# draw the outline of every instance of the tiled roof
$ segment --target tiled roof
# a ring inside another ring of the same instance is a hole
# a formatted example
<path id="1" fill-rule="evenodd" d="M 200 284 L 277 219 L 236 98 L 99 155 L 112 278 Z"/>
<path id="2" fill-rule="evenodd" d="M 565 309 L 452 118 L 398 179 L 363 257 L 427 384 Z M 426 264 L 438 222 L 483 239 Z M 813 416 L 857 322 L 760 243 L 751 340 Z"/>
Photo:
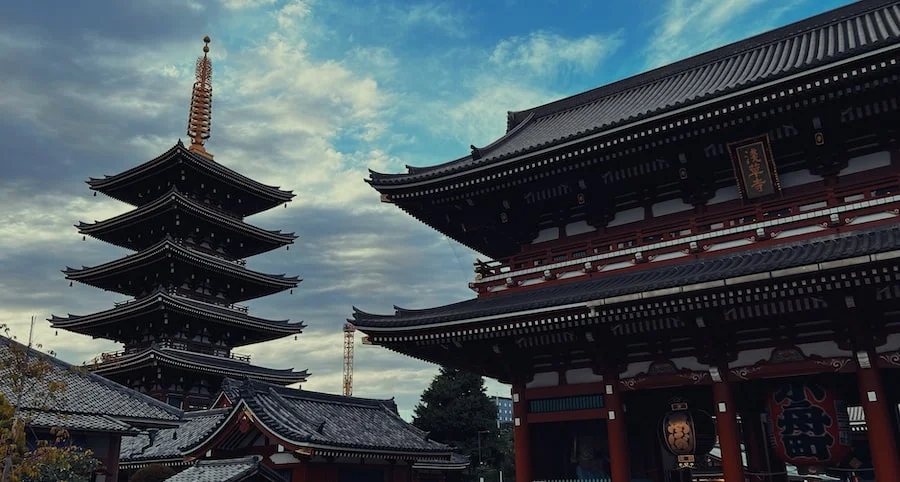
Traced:
<path id="1" fill-rule="evenodd" d="M 145 297 L 119 305 L 111 309 L 87 315 L 69 315 L 64 318 L 53 315 L 49 320 L 54 327 L 80 332 L 87 332 L 101 324 L 118 324 L 124 320 L 164 310 L 174 310 L 200 319 L 217 320 L 241 325 L 251 329 L 262 331 L 280 336 L 301 333 L 306 325 L 301 322 L 292 323 L 287 320 L 271 320 L 248 315 L 246 312 L 169 293 L 162 287 Z"/>
<path id="2" fill-rule="evenodd" d="M 727 254 L 715 257 L 695 259 L 658 267 L 651 267 L 564 283 L 473 299 L 430 309 L 410 310 L 398 308 L 394 315 L 380 315 L 365 313 L 354 308 L 353 323 L 360 328 L 411 327 L 584 302 L 605 298 L 699 283 L 765 272 L 900 249 L 900 226 L 890 225 Z"/>
<path id="3" fill-rule="evenodd" d="M 252 480 L 256 481 L 287 482 L 286 480 L 261 463 L 262 458 L 258 456 L 249 456 L 243 458 L 216 460 L 205 460 L 199 461 L 193 466 L 167 479 L 166 482 L 239 482 Z"/>
<path id="4" fill-rule="evenodd" d="M 223 384 L 223 390 L 234 405 L 232 411 L 244 406 L 251 411 L 259 422 L 287 442 L 299 446 L 313 445 L 330 449 L 370 450 L 379 452 L 450 457 L 451 449 L 446 445 L 429 439 L 427 434 L 404 421 L 398 414 L 393 400 L 380 400 L 341 396 L 294 389 L 253 381 L 226 380 Z"/>
<path id="5" fill-rule="evenodd" d="M 29 426 L 48 429 L 55 427 L 64 427 L 70 431 L 81 431 L 132 434 L 139 430 L 108 415 L 57 412 L 27 411 L 24 415 L 28 421 Z"/>
<path id="6" fill-rule="evenodd" d="M 176 428 L 163 429 L 156 431 L 151 430 L 135 435 L 122 438 L 120 453 L 120 464 L 132 464 L 150 461 L 175 460 L 183 460 L 182 448 L 196 443 L 211 432 L 228 414 L 229 409 L 215 409 L 189 412 L 185 413 L 181 425 Z"/>
<path id="7" fill-rule="evenodd" d="M 247 223 L 229 214 L 224 214 L 217 209 L 180 192 L 174 185 L 168 192 L 162 194 L 154 201 L 117 216 L 105 220 L 92 223 L 81 222 L 76 226 L 81 234 L 86 234 L 102 240 L 136 250 L 144 248 L 152 244 L 152 237 L 129 239 L 127 243 L 120 240 L 121 232 L 136 225 L 145 225 L 148 218 L 175 211 L 181 214 L 198 218 L 207 223 L 227 228 L 233 233 L 253 241 L 245 247 L 238 247 L 242 258 L 292 243 L 298 237 L 293 233 L 286 233 L 276 230 L 266 230 Z M 235 251 L 235 247 L 231 247 L 230 251 Z"/>
<path id="8" fill-rule="evenodd" d="M 87 429 L 114 428 L 118 431 L 122 431 L 122 425 L 106 419 L 108 417 L 116 421 L 131 424 L 162 425 L 171 426 L 181 417 L 182 411 L 178 409 L 94 374 L 88 373 L 67 363 L 34 350 L 30 350 L 31 356 L 42 357 L 51 364 L 52 369 L 47 376 L 47 381 L 59 382 L 66 386 L 64 390 L 57 394 L 57 399 L 49 410 L 64 426 L 68 426 L 67 419 L 71 422 L 73 430 L 77 426 Z M 45 393 L 33 392 L 23 396 L 22 408 L 39 412 L 47 412 L 43 408 L 47 403 Z M 0 359 L 8 359 L 13 356 L 10 350 L 13 345 L 25 350 L 27 348 L 5 337 L 0 337 Z M 0 382 L 0 393 L 12 400 L 12 387 Z M 51 415 L 36 417 L 38 423 L 52 423 Z"/>
<path id="9" fill-rule="evenodd" d="M 861 56 L 900 43 L 900 4 L 894 0 L 871 0 L 858 2 L 636 76 L 528 110 L 509 114 L 509 133 L 487 146 L 479 149 L 480 156 L 468 156 L 436 166 L 409 169 L 407 174 L 386 174 L 372 173 L 370 183 L 382 186 L 420 181 L 466 170 L 632 123 L 657 115 L 781 79 L 849 58 Z"/>
<path id="10" fill-rule="evenodd" d="M 275 369 L 257 366 L 246 362 L 226 357 L 197 353 L 174 348 L 153 346 L 142 351 L 131 354 L 123 355 L 113 360 L 99 364 L 94 370 L 99 373 L 119 373 L 129 369 L 144 366 L 149 363 L 159 363 L 182 368 L 187 370 L 219 374 L 224 377 L 248 377 L 276 383 L 282 383 L 286 384 L 303 382 L 308 378 L 309 374 L 306 370 L 297 372 L 290 368 L 286 369 Z"/>
<path id="11" fill-rule="evenodd" d="M 149 173 L 161 171 L 181 162 L 195 166 L 222 179 L 248 189 L 250 193 L 260 195 L 270 199 L 278 201 L 277 203 L 288 201 L 296 195 L 289 191 L 285 191 L 273 186 L 268 186 L 240 174 L 215 161 L 194 153 L 184 147 L 183 143 L 179 140 L 174 146 L 161 155 L 151 160 L 115 175 L 98 178 L 90 178 L 87 182 L 91 189 L 103 192 L 110 189 L 126 188 L 133 178 L 146 177 Z M 133 201 L 127 198 L 126 202 Z"/>
<path id="12" fill-rule="evenodd" d="M 91 267 L 74 268 L 68 267 L 63 271 L 67 279 L 74 280 L 125 294 L 132 294 L 129 289 L 115 289 L 115 284 L 110 280 L 116 276 L 125 276 L 128 271 L 146 269 L 151 263 L 166 263 L 167 269 L 169 263 L 177 261 L 203 268 L 219 274 L 233 277 L 246 285 L 256 287 L 255 292 L 270 294 L 296 287 L 301 280 L 295 276 L 289 277 L 283 274 L 271 274 L 254 271 L 230 261 L 196 250 L 168 236 L 161 241 L 146 249 L 109 262 Z M 169 269 L 159 271 L 168 274 Z"/>

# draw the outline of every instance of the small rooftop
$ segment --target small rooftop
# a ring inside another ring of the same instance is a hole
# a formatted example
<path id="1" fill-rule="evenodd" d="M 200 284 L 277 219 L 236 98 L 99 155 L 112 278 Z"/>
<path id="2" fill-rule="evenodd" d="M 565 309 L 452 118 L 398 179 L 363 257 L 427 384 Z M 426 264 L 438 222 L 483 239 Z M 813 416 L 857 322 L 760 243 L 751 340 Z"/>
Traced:
<path id="1" fill-rule="evenodd" d="M 167 479 L 166 482 L 237 482 L 250 481 L 289 482 L 261 463 L 263 457 L 256 455 L 240 458 L 217 460 L 202 460 L 197 462 L 191 467 Z"/>
<path id="2" fill-rule="evenodd" d="M 9 360 L 13 355 L 12 348 L 24 349 L 28 356 L 47 361 L 51 367 L 47 380 L 64 384 L 65 388 L 59 395 L 56 405 L 45 411 L 46 400 L 42 393 L 26 393 L 22 401 L 22 408 L 33 413 L 35 426 L 45 427 L 60 426 L 71 430 L 113 432 L 132 432 L 131 426 L 157 426 L 168 427 L 175 426 L 182 415 L 181 410 L 125 387 L 100 376 L 86 372 L 83 368 L 75 367 L 56 358 L 24 346 L 8 338 L 0 336 L 0 359 Z M 0 391 L 8 400 L 12 395 L 12 387 L 0 383 Z"/>

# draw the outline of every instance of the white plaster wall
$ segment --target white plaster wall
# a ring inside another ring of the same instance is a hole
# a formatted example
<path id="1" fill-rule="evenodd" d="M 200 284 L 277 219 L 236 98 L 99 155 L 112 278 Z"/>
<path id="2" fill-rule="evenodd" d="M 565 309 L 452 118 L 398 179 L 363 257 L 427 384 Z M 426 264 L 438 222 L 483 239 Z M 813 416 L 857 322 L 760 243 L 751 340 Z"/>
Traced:
<path id="1" fill-rule="evenodd" d="M 733 200 L 739 199 L 739 194 L 737 186 L 733 185 L 728 187 L 717 190 L 714 196 L 707 204 L 712 205 L 721 203 Z"/>
<path id="2" fill-rule="evenodd" d="M 778 175 L 782 188 L 789 188 L 821 181 L 823 178 L 820 176 L 812 174 L 809 170 L 801 170 Z"/>
<path id="3" fill-rule="evenodd" d="M 824 358 L 837 357 L 850 357 L 854 354 L 849 350 L 841 349 L 835 341 L 824 341 L 820 342 L 801 344 L 797 345 L 807 357 L 812 355 Z M 900 345 L 894 344 L 895 347 Z"/>
<path id="4" fill-rule="evenodd" d="M 526 388 L 530 388 L 551 387 L 559 385 L 559 374 L 556 372 L 546 372 L 535 374 L 533 380 L 527 384 L 526 383 Z"/>
<path id="5" fill-rule="evenodd" d="M 839 172 L 840 175 L 846 175 L 884 167 L 890 165 L 890 151 L 882 151 L 862 156 L 855 157 L 850 159 L 846 168 Z"/>
<path id="6" fill-rule="evenodd" d="M 629 363 L 626 369 L 620 376 L 620 378 L 630 378 L 643 373 L 646 373 L 650 366 L 652 362 L 650 361 L 644 361 L 638 362 Z"/>
<path id="7" fill-rule="evenodd" d="M 761 349 L 744 350 L 739 352 L 736 361 L 729 364 L 729 368 L 733 368 L 751 366 L 761 361 L 768 360 L 770 359 L 774 348 L 759 348 Z"/>
<path id="8" fill-rule="evenodd" d="M 613 227 L 640 221 L 644 219 L 644 207 L 637 207 L 639 208 L 634 208 L 617 212 L 614 219 L 608 224 L 608 227 Z"/>
<path id="9" fill-rule="evenodd" d="M 566 371 L 566 380 L 568 384 L 582 384 L 599 382 L 603 380 L 602 376 L 593 373 L 593 369 L 589 367 L 585 367 L 587 368 L 572 369 Z"/>
<path id="10" fill-rule="evenodd" d="M 658 217 L 679 212 L 688 211 L 693 209 L 693 205 L 686 203 L 680 199 L 674 199 L 657 203 L 652 206 L 653 216 Z"/>
<path id="11" fill-rule="evenodd" d="M 567 224 L 565 227 L 565 231 L 568 236 L 573 236 L 577 235 L 591 232 L 596 231 L 596 228 L 588 224 L 587 221 L 578 221 L 578 222 Z"/>
<path id="12" fill-rule="evenodd" d="M 678 370 L 682 370 L 684 369 L 694 371 L 707 371 L 709 368 L 709 366 L 698 361 L 697 357 L 692 356 L 688 357 L 682 357 L 670 359 L 675 365 Z"/>
<path id="13" fill-rule="evenodd" d="M 900 347 L 900 334 L 896 333 L 887 335 L 887 343 L 880 347 L 876 348 L 876 353 L 884 353 L 888 352 L 897 351 Z"/>
<path id="14" fill-rule="evenodd" d="M 553 227 L 555 228 L 549 228 L 539 231 L 538 235 L 532 242 L 532 244 L 536 244 L 545 242 L 555 240 L 559 238 L 559 228 Z"/>

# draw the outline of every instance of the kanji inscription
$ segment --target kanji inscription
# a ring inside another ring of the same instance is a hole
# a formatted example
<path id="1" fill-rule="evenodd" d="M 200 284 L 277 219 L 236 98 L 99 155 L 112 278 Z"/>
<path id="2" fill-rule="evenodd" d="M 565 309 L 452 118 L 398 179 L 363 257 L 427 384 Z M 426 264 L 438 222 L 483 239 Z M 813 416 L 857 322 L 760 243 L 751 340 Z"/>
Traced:
<path id="1" fill-rule="evenodd" d="M 734 163 L 735 173 L 743 198 L 753 199 L 771 195 L 781 191 L 771 152 L 768 136 L 762 136 L 735 143 L 729 144 L 729 152 Z"/>
<path id="2" fill-rule="evenodd" d="M 770 409 L 777 450 L 786 461 L 795 465 L 828 465 L 840 462 L 849 449 L 848 439 L 843 432 L 846 430 L 838 412 L 846 409 L 830 392 L 820 385 L 795 382 L 785 384 L 772 393 L 770 400 Z"/>

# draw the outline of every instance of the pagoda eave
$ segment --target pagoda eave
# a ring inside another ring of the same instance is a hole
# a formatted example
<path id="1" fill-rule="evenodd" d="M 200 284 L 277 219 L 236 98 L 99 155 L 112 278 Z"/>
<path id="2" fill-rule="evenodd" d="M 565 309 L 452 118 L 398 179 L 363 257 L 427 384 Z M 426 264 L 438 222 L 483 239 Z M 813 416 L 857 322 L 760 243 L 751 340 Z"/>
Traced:
<path id="1" fill-rule="evenodd" d="M 245 308 L 222 306 L 169 293 L 164 290 L 158 290 L 147 297 L 120 304 L 111 309 L 87 315 L 71 315 L 60 317 L 53 315 L 49 320 L 53 328 L 67 330 L 95 337 L 103 337 L 114 327 L 128 320 L 135 326 L 139 325 L 141 319 L 158 320 L 161 313 L 172 313 L 192 319 L 202 320 L 217 325 L 219 330 L 228 330 L 235 333 L 233 338 L 240 340 L 242 345 L 266 341 L 286 336 L 300 334 L 306 326 L 302 321 L 292 323 L 287 320 L 269 320 L 248 315 Z M 125 343 L 127 337 L 110 334 L 111 339 Z"/>
<path id="2" fill-rule="evenodd" d="M 229 185 L 257 199 L 255 207 L 249 208 L 242 214 L 249 215 L 261 212 L 291 200 L 296 196 L 293 192 L 281 190 L 280 188 L 259 183 L 203 156 L 189 151 L 179 139 L 177 144 L 161 155 L 140 165 L 117 174 L 104 176 L 103 178 L 89 178 L 86 182 L 92 190 L 103 193 L 115 199 L 137 206 L 145 204 L 155 199 L 144 200 L 132 187 L 136 182 L 146 182 L 150 178 L 176 166 L 187 166 L 222 183 Z"/>
<path id="3" fill-rule="evenodd" d="M 240 293 L 235 292 L 233 301 L 241 301 L 294 288 L 302 281 L 297 277 L 288 277 L 283 274 L 268 274 L 250 270 L 239 264 L 189 248 L 174 240 L 168 238 L 147 249 L 101 265 L 76 269 L 69 267 L 63 271 L 66 279 L 131 296 L 138 296 L 148 291 L 145 284 L 139 282 L 133 286 L 129 285 L 129 280 L 163 273 L 164 277 L 154 277 L 152 281 L 156 286 L 165 285 L 166 280 L 181 283 L 172 273 L 168 263 L 175 263 L 175 270 L 189 267 L 188 272 L 199 270 L 205 274 L 222 278 L 235 285 L 245 285 L 248 289 Z"/>
<path id="4" fill-rule="evenodd" d="M 151 234 L 145 233 L 142 241 L 139 230 L 136 234 L 135 229 L 147 225 L 153 219 L 162 216 L 167 216 L 163 223 L 175 231 L 168 234 L 175 235 L 178 230 L 185 231 L 189 228 L 179 216 L 188 215 L 195 221 L 225 232 L 225 238 L 230 239 L 229 250 L 239 257 L 246 257 L 258 254 L 291 244 L 298 238 L 295 234 L 263 229 L 249 224 L 202 203 L 194 200 L 174 188 L 157 200 L 115 217 L 102 221 L 91 223 L 81 222 L 75 226 L 81 235 L 88 235 L 105 242 L 129 249 L 138 250 L 152 245 L 154 241 Z M 184 237 L 191 233 L 184 232 Z"/>
<path id="5" fill-rule="evenodd" d="M 206 373 L 224 377 L 243 378 L 249 378 L 266 382 L 285 385 L 305 382 L 310 375 L 308 370 L 296 371 L 289 369 L 274 369 L 261 367 L 221 356 L 207 355 L 169 348 L 159 348 L 153 347 L 136 353 L 120 355 L 88 367 L 90 371 L 105 376 L 119 376 L 124 373 L 140 370 L 158 365 L 162 365 L 191 372 Z"/>

